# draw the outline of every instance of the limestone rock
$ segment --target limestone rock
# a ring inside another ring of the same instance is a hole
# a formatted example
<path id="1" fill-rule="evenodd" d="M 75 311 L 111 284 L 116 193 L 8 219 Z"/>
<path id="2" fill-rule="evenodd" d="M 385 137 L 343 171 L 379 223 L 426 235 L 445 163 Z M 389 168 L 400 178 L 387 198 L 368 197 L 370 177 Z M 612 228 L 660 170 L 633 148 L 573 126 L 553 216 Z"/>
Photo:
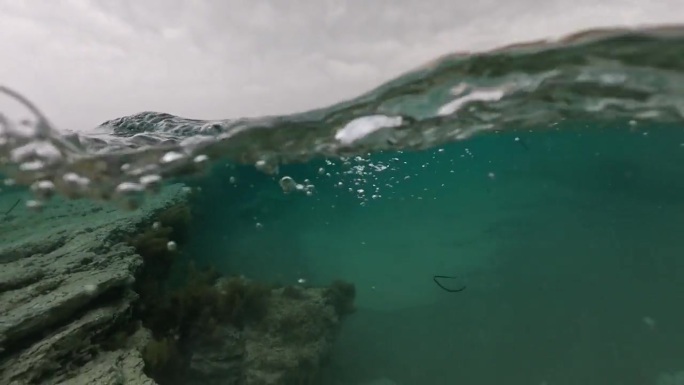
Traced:
<path id="1" fill-rule="evenodd" d="M 141 329 L 136 335 L 142 335 L 131 339 L 131 343 L 123 349 L 102 353 L 79 369 L 78 374 L 59 384 L 60 385 L 90 385 L 94 384 L 113 385 L 157 385 L 154 381 L 145 375 L 143 371 L 144 363 L 140 352 L 146 341 L 150 338 L 149 333 L 145 329 Z"/>
<path id="2" fill-rule="evenodd" d="M 209 385 L 242 384 L 244 380 L 243 369 L 243 361 L 245 357 L 245 349 L 242 333 L 234 327 L 229 325 L 220 326 L 213 334 L 210 342 L 200 337 L 190 349 L 191 353 L 187 381 L 187 385 Z"/>
<path id="3" fill-rule="evenodd" d="M 247 327 L 245 331 L 246 357 L 245 364 L 245 385 L 266 385 L 311 384 L 316 380 L 321 367 L 329 357 L 335 339 L 339 330 L 343 314 L 339 314 L 328 298 L 328 288 L 309 288 L 289 287 L 275 290 L 268 304 L 268 311 L 264 320 L 259 324 Z"/>
<path id="4" fill-rule="evenodd" d="M 135 231 L 136 226 L 146 222 L 153 213 L 182 198 L 181 186 L 173 186 L 154 199 L 149 199 L 140 210 L 128 212 L 87 202 L 61 202 L 49 206 L 41 213 L 28 213 L 17 208 L 11 221 L 0 224 L 0 324 L 0 383 L 17 385 L 34 384 L 155 384 L 142 373 L 143 362 L 137 348 L 131 347 L 105 352 L 100 345 L 109 338 L 116 327 L 128 321 L 130 307 L 136 296 L 130 288 L 143 261 L 132 248 L 122 243 L 121 235 Z"/>
<path id="5" fill-rule="evenodd" d="M 330 287 L 316 288 L 306 288 L 294 286 L 269 290 L 261 299 L 263 308 L 237 325 L 225 323 L 199 329 L 194 333 L 181 339 L 185 342 L 183 349 L 189 362 L 185 376 L 176 383 L 186 385 L 217 385 L 221 384 L 244 385 L 281 385 L 300 384 L 305 385 L 319 383 L 319 371 L 329 357 L 343 318 L 348 313 L 341 313 L 340 309 L 349 309 L 339 304 L 348 304 L 353 298 L 339 298 L 339 283 Z M 243 278 L 229 278 L 235 287 L 252 284 Z M 215 286 L 220 290 L 225 290 L 225 281 L 219 281 Z M 353 291 L 349 291 L 347 295 L 353 295 Z"/>

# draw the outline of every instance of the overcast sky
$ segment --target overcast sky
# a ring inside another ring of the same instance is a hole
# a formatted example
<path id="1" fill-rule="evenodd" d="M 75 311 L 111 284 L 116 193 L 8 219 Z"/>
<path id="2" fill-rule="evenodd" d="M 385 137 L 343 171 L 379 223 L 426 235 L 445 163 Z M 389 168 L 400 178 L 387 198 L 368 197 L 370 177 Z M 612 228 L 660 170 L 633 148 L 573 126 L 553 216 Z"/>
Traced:
<path id="1" fill-rule="evenodd" d="M 361 0 L 128 0 L 102 1 L 68 0 L 0 0 L 0 83 L 16 89 L 34 101 L 58 127 L 73 129 L 90 128 L 108 119 L 147 110 L 161 111 L 194 118 L 225 118 L 296 112 L 326 105 L 355 96 L 443 54 L 464 50 L 480 50 L 518 41 L 565 34 L 589 27 L 684 22 L 684 1 L 680 0 Z"/>

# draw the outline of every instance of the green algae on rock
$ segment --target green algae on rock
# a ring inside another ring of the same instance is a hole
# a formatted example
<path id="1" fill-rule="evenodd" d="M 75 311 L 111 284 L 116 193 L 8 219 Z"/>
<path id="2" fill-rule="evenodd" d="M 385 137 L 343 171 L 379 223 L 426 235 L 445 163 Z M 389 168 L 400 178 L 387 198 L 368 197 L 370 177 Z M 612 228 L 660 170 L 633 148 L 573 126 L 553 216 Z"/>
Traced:
<path id="1" fill-rule="evenodd" d="M 130 322 L 131 307 L 137 296 L 130 287 L 143 262 L 133 249 L 118 240 L 120 234 L 128 234 L 168 205 L 183 200 L 183 188 L 177 185 L 168 187 L 136 211 L 126 212 L 87 202 L 54 202 L 38 213 L 21 212 L 22 216 L 0 234 L 0 340 L 0 383 L 8 384 L 99 383 L 154 384 L 142 371 L 143 362 L 137 346 L 126 343 L 113 344 L 111 340 L 123 326 Z M 87 222 L 82 219 L 83 215 L 89 216 Z"/>

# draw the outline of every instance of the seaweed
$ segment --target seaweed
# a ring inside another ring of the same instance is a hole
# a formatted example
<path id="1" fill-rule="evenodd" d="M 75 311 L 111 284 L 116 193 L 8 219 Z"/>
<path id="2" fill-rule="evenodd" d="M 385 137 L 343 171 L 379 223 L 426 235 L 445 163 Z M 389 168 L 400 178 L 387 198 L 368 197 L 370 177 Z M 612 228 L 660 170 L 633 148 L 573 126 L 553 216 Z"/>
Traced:
<path id="1" fill-rule="evenodd" d="M 151 339 L 144 348 L 141 353 L 145 364 L 145 370 L 150 376 L 157 380 L 165 383 L 172 382 L 178 375 L 182 373 L 183 363 L 183 357 L 180 351 L 176 340 L 172 337 L 165 337 L 160 339 Z"/>
<path id="2" fill-rule="evenodd" d="M 174 205 L 155 215 L 155 225 L 147 225 L 136 235 L 128 238 L 128 242 L 143 259 L 143 267 L 136 277 L 134 288 L 139 297 L 134 308 L 132 318 L 151 331 L 152 338 L 141 352 L 145 363 L 145 372 L 161 385 L 182 384 L 190 373 L 190 364 L 194 350 L 198 345 L 219 344 L 225 343 L 225 333 L 227 329 L 240 333 L 248 324 L 250 328 L 271 327 L 266 317 L 274 287 L 240 277 L 224 277 L 212 268 L 199 268 L 189 261 L 181 281 L 171 286 L 169 277 L 172 269 L 181 268 L 179 263 L 182 252 L 167 246 L 172 239 L 181 249 L 187 238 L 192 211 L 185 205 Z M 325 299 L 341 317 L 354 311 L 355 286 L 343 281 L 335 281 L 325 292 Z M 302 336 L 311 331 L 306 327 L 302 328 L 307 322 L 307 311 L 294 314 L 278 321 L 285 328 L 284 335 L 305 340 Z M 304 365 L 296 376 L 296 383 L 312 383 L 311 368 Z M 306 295 L 302 289 L 297 287 L 284 287 L 285 297 L 304 299 Z M 121 345 L 123 336 L 116 336 L 111 345 Z"/>
<path id="3" fill-rule="evenodd" d="M 172 236 L 182 242 L 184 238 L 172 235 L 175 230 L 167 226 L 168 220 L 161 226 L 150 227 L 131 239 L 130 243 L 143 258 L 144 264 L 136 279 L 134 289 L 139 296 L 134 307 L 133 320 L 139 320 L 152 334 L 152 339 L 141 352 L 145 363 L 145 372 L 159 384 L 181 384 L 186 378 L 194 344 L 222 343 L 221 330 L 230 325 L 240 330 L 249 322 L 257 322 L 266 313 L 270 288 L 262 284 L 236 277 L 224 278 L 213 268 L 198 269 L 193 263 L 189 263 L 182 283 L 174 287 L 170 287 L 168 280 L 173 265 L 178 263 L 180 253 L 166 246 Z M 183 212 L 179 210 L 174 213 L 174 218 L 184 218 Z M 117 336 L 114 346 L 120 344 L 121 336 Z"/>
<path id="4" fill-rule="evenodd" d="M 219 286 L 219 290 L 221 293 L 221 300 L 219 307 L 226 320 L 242 327 L 246 321 L 257 322 L 263 318 L 267 311 L 268 299 L 272 292 L 270 287 L 266 285 L 239 277 L 234 277 L 222 281 Z"/>
<path id="5" fill-rule="evenodd" d="M 144 274 L 147 278 L 152 277 L 159 281 L 167 279 L 171 267 L 178 253 L 176 249 L 169 247 L 169 242 L 173 241 L 178 245 L 182 245 L 186 240 L 192 217 L 190 208 L 185 204 L 179 203 L 168 207 L 157 213 L 155 217 L 157 221 L 151 225 L 147 223 L 142 231 L 133 237 L 128 237 L 127 241 L 144 260 Z"/>
<path id="6" fill-rule="evenodd" d="M 137 275 L 134 290 L 139 296 L 135 310 L 136 318 L 141 319 L 153 331 L 164 329 L 163 325 L 167 323 L 168 302 L 166 284 L 172 267 L 178 258 L 179 253 L 177 249 L 169 247 L 171 240 L 180 246 L 185 242 L 192 217 L 190 208 L 184 202 L 169 206 L 158 213 L 152 218 L 156 220 L 154 224 L 146 223 L 138 234 L 127 238 L 127 243 L 133 247 L 143 260 L 143 267 Z"/>
<path id="7" fill-rule="evenodd" d="M 213 268 L 199 270 L 191 262 L 188 269 L 188 277 L 183 285 L 170 291 L 159 292 L 160 296 L 156 299 L 157 303 L 139 314 L 145 326 L 150 329 L 154 337 L 154 341 L 150 343 L 143 354 L 146 365 L 146 373 L 161 384 L 170 384 L 179 379 L 187 369 L 193 346 L 198 340 L 204 343 L 222 343 L 220 334 L 223 327 L 230 325 L 239 330 L 243 329 L 248 321 L 256 324 L 265 315 L 271 290 L 268 286 L 238 278 L 222 278 Z M 170 372 L 175 373 L 167 378 Z"/>
<path id="8" fill-rule="evenodd" d="M 356 294 L 355 286 L 353 284 L 340 280 L 335 280 L 326 291 L 325 296 L 329 304 L 333 306 L 340 318 L 353 313 L 356 311 L 354 304 L 354 301 Z"/>
<path id="9" fill-rule="evenodd" d="M 305 295 L 304 291 L 301 286 L 289 285 L 284 287 L 283 286 L 282 293 L 284 297 L 297 300 L 305 299 Z"/>
<path id="10" fill-rule="evenodd" d="M 192 218 L 192 212 L 189 206 L 183 203 L 178 203 L 166 208 L 157 215 L 158 222 L 164 227 L 168 227 L 172 229 L 169 235 L 171 238 L 179 244 L 185 242 L 188 234 Z"/>

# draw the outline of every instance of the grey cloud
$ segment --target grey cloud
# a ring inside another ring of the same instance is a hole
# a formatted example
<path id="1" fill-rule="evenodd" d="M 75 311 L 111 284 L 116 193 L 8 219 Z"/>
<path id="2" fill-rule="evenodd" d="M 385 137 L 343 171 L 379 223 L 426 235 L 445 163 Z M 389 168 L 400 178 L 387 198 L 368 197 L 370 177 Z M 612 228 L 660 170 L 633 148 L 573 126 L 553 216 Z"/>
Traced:
<path id="1" fill-rule="evenodd" d="M 678 0 L 664 0 L 654 4 L 626 0 L 520 1 L 498 0 L 465 1 L 441 0 L 351 0 L 231 1 L 211 0 L 125 0 L 102 2 L 80 0 L 19 2 L 0 0 L 0 51 L 3 55 L 2 72 L 0 81 L 27 94 L 61 127 L 79 129 L 91 127 L 107 119 L 146 110 L 164 111 L 188 117 L 218 118 L 294 112 L 326 105 L 354 96 L 438 56 L 455 51 L 488 49 L 503 44 L 548 36 L 554 37 L 592 26 L 684 22 L 684 3 Z"/>

